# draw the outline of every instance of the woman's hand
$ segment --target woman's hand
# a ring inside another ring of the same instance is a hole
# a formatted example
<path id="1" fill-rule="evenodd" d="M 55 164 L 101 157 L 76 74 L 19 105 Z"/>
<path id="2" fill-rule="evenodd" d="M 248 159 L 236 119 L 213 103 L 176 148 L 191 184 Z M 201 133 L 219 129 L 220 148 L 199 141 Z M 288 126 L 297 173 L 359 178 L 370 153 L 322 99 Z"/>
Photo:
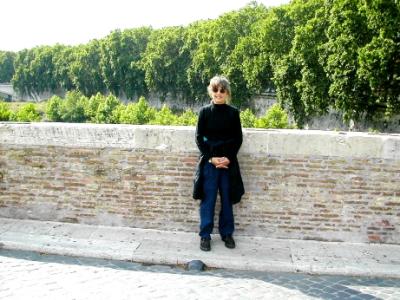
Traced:
<path id="1" fill-rule="evenodd" d="M 230 162 L 230 160 L 228 158 L 224 157 L 215 157 L 211 158 L 211 163 L 217 168 L 225 168 L 227 169 Z"/>

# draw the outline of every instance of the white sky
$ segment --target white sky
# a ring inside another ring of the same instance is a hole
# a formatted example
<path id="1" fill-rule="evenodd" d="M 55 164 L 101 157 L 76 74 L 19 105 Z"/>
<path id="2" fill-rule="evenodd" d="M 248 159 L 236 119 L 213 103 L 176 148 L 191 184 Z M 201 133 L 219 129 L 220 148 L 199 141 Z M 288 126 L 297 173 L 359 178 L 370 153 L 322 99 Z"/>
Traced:
<path id="1" fill-rule="evenodd" d="M 214 19 L 223 13 L 238 9 L 246 5 L 251 0 L 143 0 L 139 1 L 135 0 L 8 0 L 0 2 L 0 50 L 18 51 L 24 48 L 31 48 L 38 45 L 53 45 L 57 43 L 68 45 L 74 45 L 87 42 L 92 39 L 105 37 L 111 30 L 149 26 L 156 28 L 177 25 L 186 25 L 194 21 L 204 19 Z M 289 3 L 291 0 L 259 0 L 258 3 L 262 3 L 268 7 Z"/>

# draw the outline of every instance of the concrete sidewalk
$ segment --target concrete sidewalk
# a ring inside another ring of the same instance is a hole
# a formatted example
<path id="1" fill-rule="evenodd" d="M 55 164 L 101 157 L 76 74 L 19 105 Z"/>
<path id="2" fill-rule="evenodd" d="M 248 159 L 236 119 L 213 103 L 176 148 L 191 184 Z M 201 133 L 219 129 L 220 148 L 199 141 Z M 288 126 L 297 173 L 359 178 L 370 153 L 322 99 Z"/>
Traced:
<path id="1" fill-rule="evenodd" d="M 298 272 L 313 274 L 347 275 L 400 278 L 400 245 L 392 245 L 349 243 L 326 242 L 295 240 L 272 239 L 259 237 L 235 236 L 237 247 L 232 250 L 226 248 L 218 236 L 213 236 L 211 252 L 204 252 L 199 249 L 199 238 L 196 233 L 172 232 L 136 228 L 97 226 L 89 225 L 42 221 L 23 220 L 0 218 L 0 249 L 23 250 L 70 256 L 90 257 L 156 264 L 180 265 L 196 259 L 201 260 L 209 267 L 231 269 L 261 271 Z"/>

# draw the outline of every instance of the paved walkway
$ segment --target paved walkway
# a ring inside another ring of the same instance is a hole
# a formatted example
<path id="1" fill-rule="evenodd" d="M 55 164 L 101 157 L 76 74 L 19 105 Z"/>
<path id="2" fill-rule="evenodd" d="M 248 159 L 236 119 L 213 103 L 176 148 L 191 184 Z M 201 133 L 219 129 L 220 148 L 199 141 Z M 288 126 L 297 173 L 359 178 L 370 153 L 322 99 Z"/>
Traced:
<path id="1" fill-rule="evenodd" d="M 121 227 L 92 226 L 88 225 L 0 218 L 0 248 L 11 250 L 21 250 L 78 257 L 88 257 L 155 264 L 178 265 L 183 265 L 192 260 L 202 260 L 208 267 L 238 270 L 319 274 L 362 276 L 369 276 L 385 278 L 400 278 L 400 245 L 391 245 L 324 242 L 274 239 L 255 237 L 235 236 L 237 248 L 228 250 L 218 236 L 213 236 L 211 252 L 204 252 L 199 249 L 199 237 L 194 233 L 170 232 Z"/>
<path id="2" fill-rule="evenodd" d="M 39 254 L 34 252 L 9 250 L 2 249 L 0 253 L 0 299 L 15 300 L 25 299 L 46 300 L 63 299 L 67 300 L 96 299 L 116 299 L 120 300 L 129 299 L 222 299 L 237 300 L 271 299 L 275 300 L 302 299 L 326 299 L 333 300 L 354 299 L 376 299 L 395 300 L 400 299 L 400 280 L 398 279 L 299 274 L 213 269 L 202 272 L 187 271 L 182 268 L 162 265 L 145 265 L 137 263 L 98 259 Z"/>

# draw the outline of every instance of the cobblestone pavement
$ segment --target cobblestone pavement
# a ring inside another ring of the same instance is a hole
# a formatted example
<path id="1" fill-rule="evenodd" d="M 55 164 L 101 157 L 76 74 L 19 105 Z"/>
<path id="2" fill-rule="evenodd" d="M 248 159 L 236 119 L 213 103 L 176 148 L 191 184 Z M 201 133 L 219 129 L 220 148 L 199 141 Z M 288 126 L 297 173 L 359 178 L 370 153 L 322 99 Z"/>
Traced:
<path id="1" fill-rule="evenodd" d="M 22 251 L 0 250 L 0 299 L 136 299 L 273 299 L 400 299 L 400 280 L 396 279 L 363 278 L 339 276 L 313 276 L 301 274 L 275 273 L 223 270 L 215 269 L 202 272 L 194 271 L 187 271 L 183 268 L 157 265 L 151 266 L 128 262 L 83 258 L 77 258 L 53 255 L 43 255 L 32 252 Z"/>

